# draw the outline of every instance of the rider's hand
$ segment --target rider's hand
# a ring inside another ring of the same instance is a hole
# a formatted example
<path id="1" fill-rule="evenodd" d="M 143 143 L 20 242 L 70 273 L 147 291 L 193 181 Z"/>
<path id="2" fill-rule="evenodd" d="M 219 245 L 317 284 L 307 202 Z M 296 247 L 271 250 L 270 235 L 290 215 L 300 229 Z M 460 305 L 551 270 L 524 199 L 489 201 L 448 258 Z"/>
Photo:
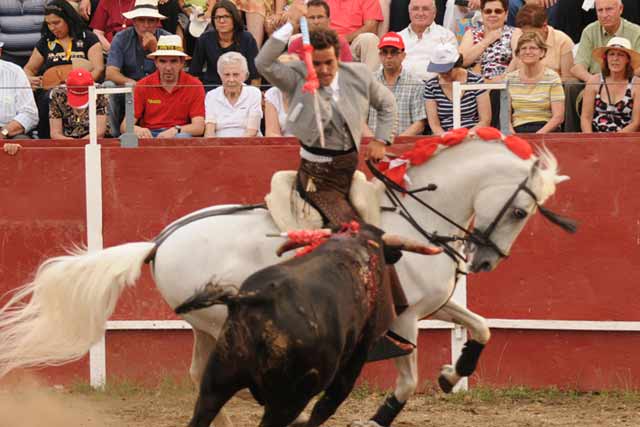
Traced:
<path id="1" fill-rule="evenodd" d="M 382 141 L 374 139 L 368 145 L 367 149 L 366 158 L 373 161 L 374 163 L 384 159 L 386 151 L 386 144 Z"/>

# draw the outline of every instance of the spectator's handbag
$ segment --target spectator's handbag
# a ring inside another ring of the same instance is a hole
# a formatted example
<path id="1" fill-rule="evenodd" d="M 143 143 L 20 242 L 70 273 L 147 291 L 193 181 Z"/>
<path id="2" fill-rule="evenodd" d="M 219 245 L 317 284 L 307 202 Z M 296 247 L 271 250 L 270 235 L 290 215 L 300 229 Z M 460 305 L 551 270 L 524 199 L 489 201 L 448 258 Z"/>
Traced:
<path id="1" fill-rule="evenodd" d="M 67 77 L 72 69 L 83 68 L 90 72 L 93 70 L 93 66 L 90 61 L 83 58 L 72 58 L 72 64 L 59 65 L 48 68 L 43 75 L 42 82 L 42 87 L 46 90 L 56 87 L 66 82 Z"/>

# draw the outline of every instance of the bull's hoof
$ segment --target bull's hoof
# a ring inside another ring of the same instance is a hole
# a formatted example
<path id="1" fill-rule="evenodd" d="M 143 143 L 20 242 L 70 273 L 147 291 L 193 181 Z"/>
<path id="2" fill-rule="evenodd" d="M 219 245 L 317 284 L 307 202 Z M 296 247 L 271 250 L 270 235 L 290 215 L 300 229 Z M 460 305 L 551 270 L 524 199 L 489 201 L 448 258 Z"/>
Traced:
<path id="1" fill-rule="evenodd" d="M 441 370 L 440 376 L 438 378 L 438 383 L 441 389 L 445 393 L 451 393 L 454 387 L 460 379 L 460 378 L 455 371 L 455 368 L 451 365 L 444 365 Z"/>
<path id="2" fill-rule="evenodd" d="M 348 427 L 385 427 L 372 420 L 368 420 L 366 421 L 354 421 L 348 425 L 350 426 Z"/>
<path id="3" fill-rule="evenodd" d="M 305 427 L 309 421 L 309 417 L 305 415 L 301 414 L 287 427 Z"/>

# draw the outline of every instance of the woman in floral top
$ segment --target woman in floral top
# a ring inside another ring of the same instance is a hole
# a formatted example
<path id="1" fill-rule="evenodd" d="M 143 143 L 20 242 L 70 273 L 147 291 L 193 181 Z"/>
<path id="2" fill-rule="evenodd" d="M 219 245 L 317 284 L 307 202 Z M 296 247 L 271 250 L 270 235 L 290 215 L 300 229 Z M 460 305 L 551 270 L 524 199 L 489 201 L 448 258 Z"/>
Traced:
<path id="1" fill-rule="evenodd" d="M 66 87 L 59 87 L 52 90 L 49 111 L 49 121 L 52 139 L 70 139 L 89 138 L 89 119 L 88 96 L 88 87 L 94 84 L 91 74 L 85 69 L 79 68 L 71 71 L 66 81 Z M 96 104 L 97 118 L 97 138 L 103 138 L 109 134 L 107 119 L 108 101 L 104 95 L 98 95 Z"/>

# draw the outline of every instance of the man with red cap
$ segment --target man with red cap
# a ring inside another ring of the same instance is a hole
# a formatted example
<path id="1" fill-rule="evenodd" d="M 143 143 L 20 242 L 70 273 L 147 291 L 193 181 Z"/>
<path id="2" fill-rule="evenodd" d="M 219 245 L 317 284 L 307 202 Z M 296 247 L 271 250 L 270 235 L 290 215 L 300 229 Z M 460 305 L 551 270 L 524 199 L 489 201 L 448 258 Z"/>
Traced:
<path id="1" fill-rule="evenodd" d="M 94 81 L 90 72 L 82 68 L 76 68 L 69 73 L 66 80 L 66 87 L 59 87 L 52 90 L 49 111 L 49 119 L 51 139 L 89 139 L 89 114 L 88 110 L 89 98 L 89 86 L 94 86 Z M 108 112 L 108 99 L 103 95 L 98 95 L 96 104 L 97 126 L 97 138 L 103 138 L 108 132 L 107 116 Z"/>
<path id="2" fill-rule="evenodd" d="M 394 32 L 389 32 L 382 37 L 378 45 L 380 62 L 382 67 L 374 73 L 374 77 L 390 89 L 396 100 L 398 114 L 393 131 L 394 135 L 420 135 L 424 131 L 427 116 L 422 95 L 423 84 L 401 65 L 406 56 L 404 43 L 401 36 Z M 369 129 L 375 132 L 377 124 L 377 111 L 370 107 L 368 122 Z"/>

